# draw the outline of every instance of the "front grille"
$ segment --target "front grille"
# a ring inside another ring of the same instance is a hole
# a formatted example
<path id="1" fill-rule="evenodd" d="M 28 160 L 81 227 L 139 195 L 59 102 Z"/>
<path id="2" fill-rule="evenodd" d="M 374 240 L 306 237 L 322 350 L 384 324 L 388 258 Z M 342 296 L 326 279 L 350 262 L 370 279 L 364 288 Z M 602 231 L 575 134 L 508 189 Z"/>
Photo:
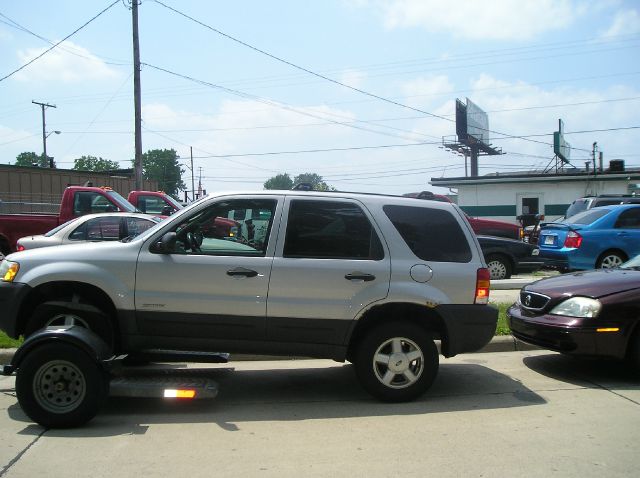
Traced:
<path id="1" fill-rule="evenodd" d="M 550 299 L 549 297 L 544 295 L 524 290 L 520 291 L 520 302 L 523 308 L 530 310 L 541 310 L 545 308 L 548 303 Z"/>

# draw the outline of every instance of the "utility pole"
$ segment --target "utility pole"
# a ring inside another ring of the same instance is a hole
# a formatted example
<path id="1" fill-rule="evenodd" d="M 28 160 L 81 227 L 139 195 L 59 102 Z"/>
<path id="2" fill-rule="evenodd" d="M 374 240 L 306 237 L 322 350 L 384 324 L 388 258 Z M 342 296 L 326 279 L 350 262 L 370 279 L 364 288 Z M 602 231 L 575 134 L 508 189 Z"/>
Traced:
<path id="1" fill-rule="evenodd" d="M 134 109 L 135 123 L 134 127 L 135 131 L 135 157 L 134 161 L 135 183 L 136 190 L 142 190 L 142 148 L 141 125 L 141 97 L 140 74 L 140 54 L 139 45 L 138 22 L 138 0 L 131 0 L 132 12 L 133 51 L 134 69 Z"/>
<path id="2" fill-rule="evenodd" d="M 191 171 L 192 192 L 192 201 L 195 201 L 195 190 L 194 179 L 193 160 L 193 151 L 192 147 L 190 147 Z"/>
<path id="3" fill-rule="evenodd" d="M 42 126 L 43 148 L 43 157 L 45 160 L 49 157 L 47 155 L 46 144 L 46 137 L 47 139 L 46 131 L 45 110 L 47 107 L 58 108 L 54 105 L 38 102 L 32 100 L 32 103 L 40 106 L 42 111 Z M 49 168 L 54 168 L 54 163 L 53 158 L 49 158 Z"/>

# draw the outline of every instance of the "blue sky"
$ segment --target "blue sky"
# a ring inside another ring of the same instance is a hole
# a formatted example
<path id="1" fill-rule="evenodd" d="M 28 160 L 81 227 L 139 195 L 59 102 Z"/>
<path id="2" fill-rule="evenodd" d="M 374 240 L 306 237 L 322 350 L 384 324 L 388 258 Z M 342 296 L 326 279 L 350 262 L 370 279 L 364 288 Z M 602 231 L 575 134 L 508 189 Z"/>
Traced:
<path id="1" fill-rule="evenodd" d="M 175 148 L 186 166 L 193 146 L 195 176 L 207 190 L 260 189 L 265 180 L 279 173 L 316 172 L 337 189 L 397 194 L 427 189 L 444 192 L 428 185 L 430 178 L 465 176 L 464 158 L 440 148 L 443 137 L 455 135 L 454 100 L 468 98 L 488 112 L 492 144 L 507 154 L 480 158 L 480 174 L 544 169 L 553 162 L 552 135 L 562 117 L 575 166 L 583 168 L 595 141 L 607 161 L 622 158 L 628 167 L 640 167 L 637 145 L 640 139 L 640 2 L 616 0 L 494 0 L 485 3 L 472 0 L 438 0 L 208 1 L 143 0 L 139 7 L 143 120 L 143 149 Z M 9 76 L 0 82 L 0 163 L 13 163 L 20 151 L 42 152 L 41 111 L 31 100 L 57 105 L 46 110 L 47 132 L 60 131 L 47 139 L 47 150 L 61 168 L 72 168 L 74 158 L 89 154 L 118 162 L 128 168 L 134 153 L 131 18 L 128 0 L 118 2 L 62 44 L 18 72 L 11 73 L 77 29 L 112 3 L 108 1 L 26 1 L 0 3 L 0 77 Z M 186 167 L 184 181 L 190 185 L 192 172 Z"/>

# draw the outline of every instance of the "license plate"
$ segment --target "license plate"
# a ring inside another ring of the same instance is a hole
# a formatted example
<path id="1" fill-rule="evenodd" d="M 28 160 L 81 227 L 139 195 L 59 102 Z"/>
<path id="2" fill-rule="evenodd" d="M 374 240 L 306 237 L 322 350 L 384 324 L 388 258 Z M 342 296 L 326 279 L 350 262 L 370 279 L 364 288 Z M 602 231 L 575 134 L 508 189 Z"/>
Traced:
<path id="1" fill-rule="evenodd" d="M 553 236 L 545 236 L 544 243 L 546 245 L 553 245 L 555 242 L 555 237 Z"/>

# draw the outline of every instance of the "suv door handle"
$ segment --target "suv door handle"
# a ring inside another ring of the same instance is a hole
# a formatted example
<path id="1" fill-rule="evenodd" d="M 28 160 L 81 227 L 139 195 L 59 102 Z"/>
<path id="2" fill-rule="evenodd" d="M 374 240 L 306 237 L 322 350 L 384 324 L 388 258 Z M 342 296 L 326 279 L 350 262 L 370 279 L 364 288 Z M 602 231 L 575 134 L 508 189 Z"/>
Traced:
<path id="1" fill-rule="evenodd" d="M 344 275 L 345 279 L 355 281 L 353 280 L 358 280 L 366 282 L 375 280 L 376 277 L 374 275 L 365 273 L 358 272 L 354 272 Z"/>
<path id="2" fill-rule="evenodd" d="M 258 275 L 258 272 L 254 270 L 238 267 L 239 268 L 232 269 L 227 271 L 226 274 L 233 277 L 241 276 L 248 277 L 254 277 Z"/>

